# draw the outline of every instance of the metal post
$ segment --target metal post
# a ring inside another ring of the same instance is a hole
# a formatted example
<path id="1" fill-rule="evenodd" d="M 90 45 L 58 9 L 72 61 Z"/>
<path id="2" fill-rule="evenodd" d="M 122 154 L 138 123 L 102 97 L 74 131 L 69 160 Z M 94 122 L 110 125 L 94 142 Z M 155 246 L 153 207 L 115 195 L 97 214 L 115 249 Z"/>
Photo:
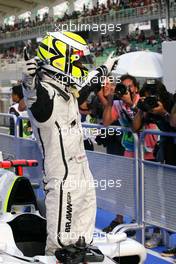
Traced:
<path id="1" fill-rule="evenodd" d="M 139 166 L 138 161 L 139 155 L 138 142 L 139 144 L 138 139 L 138 135 L 133 133 L 134 141 L 135 142 L 134 146 L 135 150 L 134 153 L 135 157 L 134 155 L 135 164 L 135 168 L 134 172 L 135 170 L 136 184 L 136 220 L 139 225 L 140 222 L 139 206 L 139 198 L 140 200 L 139 191 L 139 169 L 138 171 Z"/>
<path id="2" fill-rule="evenodd" d="M 140 139 L 140 168 L 139 166 L 140 174 L 140 205 L 139 205 L 141 210 L 140 211 L 140 224 L 143 225 L 144 225 L 144 216 L 145 218 L 144 211 L 144 198 L 145 200 L 144 193 L 144 163 L 143 165 L 144 157 L 144 144 L 145 134 L 144 136 L 142 135 Z M 145 225 L 142 229 L 141 234 L 141 242 L 144 246 L 145 240 Z"/>
<path id="3" fill-rule="evenodd" d="M 141 160 L 140 165 L 141 163 L 140 170 L 140 182 L 141 200 L 141 223 L 143 227 L 142 232 L 142 242 L 144 245 L 145 239 L 145 224 L 149 224 L 150 226 L 152 223 L 150 219 L 150 221 L 145 218 L 146 209 L 145 206 L 145 202 L 147 198 L 146 196 L 145 198 L 145 181 L 144 162 L 144 140 L 146 135 L 149 134 L 160 135 L 165 136 L 176 137 L 176 133 L 174 132 L 162 132 L 158 130 L 145 130 L 141 133 L 140 142 L 140 147 L 141 151 L 140 156 L 141 154 Z M 158 224 L 155 224 L 155 226 L 164 228 L 163 227 L 163 224 L 160 220 Z M 170 168 L 173 167 L 175 170 L 175 167 L 170 165 L 163 165 L 166 167 L 167 166 Z M 167 229 L 171 231 L 171 228 L 167 228 L 167 226 L 165 226 L 164 229 Z M 153 164 L 156 166 L 158 166 L 157 162 Z M 161 164 L 158 165 L 161 166 Z M 161 190 L 158 191 L 161 192 Z M 164 218 L 164 213 L 163 216 Z M 162 206 L 161 204 L 160 206 Z"/>
<path id="4" fill-rule="evenodd" d="M 134 141 L 134 147 L 135 149 L 134 154 L 135 170 L 134 168 L 135 176 L 135 181 L 136 179 L 135 186 L 135 190 L 136 210 L 135 214 L 136 216 L 137 225 L 140 226 L 141 226 L 142 223 L 141 218 L 141 209 L 140 211 L 141 206 L 140 197 L 141 199 L 140 190 L 140 182 L 139 159 L 140 150 L 139 149 L 139 142 L 138 135 L 135 133 L 133 133 Z M 137 241 L 141 242 L 142 244 L 142 233 L 141 229 L 138 229 L 136 233 L 136 237 Z"/>

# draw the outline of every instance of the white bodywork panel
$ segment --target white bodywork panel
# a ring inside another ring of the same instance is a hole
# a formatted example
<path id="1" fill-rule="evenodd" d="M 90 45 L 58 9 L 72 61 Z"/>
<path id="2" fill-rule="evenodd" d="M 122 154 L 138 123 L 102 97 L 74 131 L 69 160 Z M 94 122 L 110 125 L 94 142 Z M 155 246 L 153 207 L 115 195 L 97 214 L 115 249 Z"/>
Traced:
<path id="1" fill-rule="evenodd" d="M 99 248 L 106 257 L 103 263 L 104 264 L 112 264 L 114 263 L 110 258 L 134 255 L 138 255 L 140 258 L 139 264 L 143 264 L 146 258 L 146 250 L 141 244 L 134 240 L 127 238 L 125 233 L 116 234 L 108 235 L 104 237 L 100 232 L 100 236 L 94 238 L 93 244 Z M 1 216 L 0 225 L 0 263 L 7 264 L 15 264 L 28 263 L 22 260 L 16 259 L 14 257 L 8 256 L 8 254 L 17 256 L 24 257 L 21 251 L 16 246 L 11 228 L 7 222 L 10 221 L 18 215 L 14 215 L 7 213 Z M 41 263 L 48 264 L 56 264 L 56 257 L 41 256 L 37 256 L 34 258 L 25 258 L 31 260 L 31 262 L 35 259 L 39 259 Z M 7 254 L 6 256 L 5 251 Z"/>

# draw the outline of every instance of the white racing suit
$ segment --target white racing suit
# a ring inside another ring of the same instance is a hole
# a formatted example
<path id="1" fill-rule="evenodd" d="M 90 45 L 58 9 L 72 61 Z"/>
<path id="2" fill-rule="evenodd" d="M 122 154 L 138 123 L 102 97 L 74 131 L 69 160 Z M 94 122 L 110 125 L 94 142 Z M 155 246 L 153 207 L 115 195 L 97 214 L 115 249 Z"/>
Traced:
<path id="1" fill-rule="evenodd" d="M 23 87 L 24 95 L 32 125 L 38 133 L 37 140 L 42 149 L 44 161 L 46 201 L 47 234 L 46 255 L 52 255 L 58 247 L 76 242 L 80 236 L 84 236 L 89 244 L 92 240 L 95 223 L 96 207 L 96 200 L 94 184 L 92 175 L 90 171 L 83 143 L 83 136 L 78 105 L 78 100 L 80 104 L 85 100 L 91 91 L 101 84 L 92 84 L 90 80 L 88 87 L 86 84 L 81 91 L 79 99 L 75 98 L 70 89 L 63 86 L 49 77 L 46 78 L 44 73 L 40 82 L 37 76 L 33 78 L 26 75 L 23 76 Z M 98 71 L 95 71 L 97 76 L 105 75 L 106 67 L 100 67 Z M 67 101 L 56 88 L 62 89 L 68 97 Z"/>

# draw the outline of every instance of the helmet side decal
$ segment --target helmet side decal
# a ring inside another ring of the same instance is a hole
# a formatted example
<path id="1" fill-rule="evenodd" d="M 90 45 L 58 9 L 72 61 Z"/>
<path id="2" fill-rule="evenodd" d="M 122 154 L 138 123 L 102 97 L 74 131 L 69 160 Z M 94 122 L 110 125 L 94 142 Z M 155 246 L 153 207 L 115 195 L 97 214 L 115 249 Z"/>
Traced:
<path id="1" fill-rule="evenodd" d="M 56 51 L 55 50 L 55 49 L 51 48 L 53 47 L 50 47 L 43 43 L 41 43 L 40 46 L 41 47 L 45 50 L 48 51 L 48 52 L 53 54 L 54 55 L 58 55 Z M 59 52 L 59 51 L 58 50 L 58 52 Z"/>

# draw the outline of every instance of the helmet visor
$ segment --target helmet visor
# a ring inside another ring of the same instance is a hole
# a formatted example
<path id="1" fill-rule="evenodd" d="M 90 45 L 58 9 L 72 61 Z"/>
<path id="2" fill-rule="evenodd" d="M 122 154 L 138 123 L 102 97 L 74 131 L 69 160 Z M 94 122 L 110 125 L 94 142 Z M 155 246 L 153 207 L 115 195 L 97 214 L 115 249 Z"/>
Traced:
<path id="1" fill-rule="evenodd" d="M 90 54 L 90 53 L 86 55 L 85 55 L 83 51 L 79 50 L 77 50 L 77 52 L 76 50 L 72 56 L 71 56 L 73 63 L 75 66 L 80 65 L 84 65 L 81 67 L 91 68 L 89 69 L 93 68 L 94 64 L 95 66 L 94 62 L 94 58 L 93 54 Z"/>

